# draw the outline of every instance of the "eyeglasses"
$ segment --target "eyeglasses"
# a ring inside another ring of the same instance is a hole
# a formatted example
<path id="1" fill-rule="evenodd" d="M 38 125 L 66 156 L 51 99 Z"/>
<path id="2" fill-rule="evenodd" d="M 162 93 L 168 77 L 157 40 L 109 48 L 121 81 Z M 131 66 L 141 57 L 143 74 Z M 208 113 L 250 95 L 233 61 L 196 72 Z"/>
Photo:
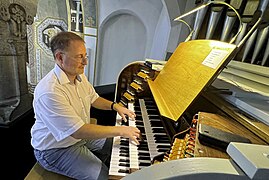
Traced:
<path id="1" fill-rule="evenodd" d="M 82 63 L 89 60 L 89 56 L 88 55 L 84 56 L 81 54 L 76 56 L 72 56 L 74 57 L 68 55 L 67 53 L 61 52 L 61 54 L 64 54 L 72 58 L 78 60 L 76 61 Z"/>

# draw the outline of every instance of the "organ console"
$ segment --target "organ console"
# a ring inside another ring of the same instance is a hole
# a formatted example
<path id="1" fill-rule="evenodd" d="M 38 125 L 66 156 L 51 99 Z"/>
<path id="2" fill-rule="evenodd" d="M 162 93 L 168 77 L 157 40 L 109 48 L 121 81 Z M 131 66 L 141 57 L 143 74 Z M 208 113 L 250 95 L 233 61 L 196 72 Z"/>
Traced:
<path id="1" fill-rule="evenodd" d="M 224 69 L 242 62 L 241 58 L 248 44 L 239 43 L 238 39 L 245 40 L 240 32 L 235 44 L 227 43 L 232 37 L 221 31 L 221 36 L 216 36 L 217 28 L 205 31 L 200 28 L 204 36 L 195 31 L 194 36 L 199 37 L 206 37 L 207 39 L 194 39 L 180 44 L 167 62 L 152 61 L 148 60 L 134 62 L 126 66 L 120 73 L 116 87 L 115 100 L 120 104 L 133 110 L 137 115 L 135 121 L 129 120 L 126 124 L 118 114 L 116 120 L 116 126 L 126 125 L 139 127 L 141 134 L 140 145 L 135 145 L 126 138 L 114 137 L 109 172 L 110 179 L 129 179 L 144 178 L 148 179 L 165 178 L 175 178 L 186 177 L 195 179 L 202 178 L 221 178 L 246 179 L 257 177 L 261 179 L 268 177 L 269 169 L 268 155 L 269 151 L 269 121 L 268 96 L 264 95 L 269 91 L 261 94 L 244 90 L 240 83 L 226 80 L 228 72 Z M 258 166 L 254 174 L 249 173 L 249 169 L 241 166 L 237 167 L 240 163 L 235 164 L 231 158 L 234 156 L 233 152 L 238 146 L 230 142 L 236 141 L 238 136 L 238 141 L 250 145 L 255 144 L 262 145 L 266 152 L 263 157 L 266 164 L 262 173 Z M 211 12 L 204 16 L 210 19 L 212 24 L 219 24 L 215 16 L 221 17 L 225 9 L 226 22 L 224 26 L 229 32 L 233 32 L 232 26 L 238 26 L 233 13 L 221 6 L 209 6 L 206 10 Z M 247 7 L 252 2 L 243 3 L 243 1 L 232 1 L 229 3 L 237 8 L 244 16 L 243 29 L 247 29 L 253 12 L 253 6 Z M 209 126 L 218 132 L 227 132 L 220 137 L 213 133 L 203 137 L 199 134 L 202 126 Z M 256 59 L 257 55 L 243 57 L 251 64 L 261 65 L 261 61 Z M 256 5 L 258 11 L 267 6 L 268 1 L 260 1 L 260 5 Z M 246 102 L 242 97 L 250 92 L 251 101 Z M 264 98 L 262 103 L 254 104 L 255 97 Z M 162 65 L 162 69 L 154 69 L 155 64 Z M 268 58 L 259 57 L 265 65 Z M 218 37 L 222 40 L 208 40 L 213 37 Z M 265 50 L 265 42 L 259 51 Z M 258 32 L 261 34 L 266 30 L 262 29 Z M 197 13 L 206 13 L 200 9 Z M 242 140 L 247 138 L 249 144 Z M 259 38 L 257 43 L 262 44 Z M 225 152 L 227 147 L 230 153 Z M 246 31 L 245 36 L 250 35 Z M 253 32 L 258 30 L 252 28 Z M 195 24 L 202 24 L 195 21 Z M 265 52 L 264 56 L 269 56 Z M 252 56 L 256 56 L 254 61 Z M 265 76 L 269 77 L 268 72 Z M 240 48 L 236 44 L 240 44 Z"/>

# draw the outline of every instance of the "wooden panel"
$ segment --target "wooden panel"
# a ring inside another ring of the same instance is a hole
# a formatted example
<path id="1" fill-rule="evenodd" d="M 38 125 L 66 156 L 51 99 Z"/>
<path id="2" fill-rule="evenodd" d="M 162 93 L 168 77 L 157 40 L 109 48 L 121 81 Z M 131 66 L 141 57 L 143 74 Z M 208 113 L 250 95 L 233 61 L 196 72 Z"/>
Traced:
<path id="1" fill-rule="evenodd" d="M 198 125 L 199 127 L 199 124 L 204 124 L 232 133 L 248 138 L 251 142 L 251 143 L 256 144 L 266 145 L 267 143 L 261 139 L 251 131 L 242 125 L 238 122 L 236 120 L 216 114 L 204 112 L 199 112 L 199 116 Z M 197 128 L 197 133 L 195 147 L 195 156 L 198 157 L 208 157 L 225 158 L 229 158 L 229 156 L 226 152 L 218 150 L 218 149 L 204 145 L 201 144 L 198 139 L 198 129 L 200 128 Z"/>
<path id="2" fill-rule="evenodd" d="M 228 43 L 211 40 L 195 40 L 191 41 L 185 42 L 179 45 L 160 73 L 154 81 L 149 80 L 148 82 L 153 95 L 161 115 L 167 117 L 176 121 L 184 112 L 203 89 L 207 85 L 216 77 L 227 63 L 232 59 L 234 50 L 235 50 L 236 46 Z"/>

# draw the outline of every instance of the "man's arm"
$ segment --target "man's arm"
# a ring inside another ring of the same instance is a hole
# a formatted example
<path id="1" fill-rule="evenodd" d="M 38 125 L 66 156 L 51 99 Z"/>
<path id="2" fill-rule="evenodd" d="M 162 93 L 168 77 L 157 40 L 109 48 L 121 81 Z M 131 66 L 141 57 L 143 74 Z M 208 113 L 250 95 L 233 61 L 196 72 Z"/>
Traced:
<path id="1" fill-rule="evenodd" d="M 80 139 L 96 139 L 113 137 L 117 136 L 121 136 L 127 138 L 129 138 L 137 144 L 139 144 L 138 140 L 137 140 L 140 136 L 140 132 L 138 128 L 129 126 L 105 126 L 90 124 L 85 124 L 80 128 L 77 131 L 71 135 L 73 138 Z"/>
<path id="2" fill-rule="evenodd" d="M 132 119 L 134 120 L 135 116 L 136 116 L 134 112 L 116 103 L 115 105 L 114 103 L 113 110 L 117 111 L 122 118 L 126 121 L 127 121 L 125 115 L 126 115 Z M 94 102 L 92 105 L 93 107 L 104 110 L 112 110 L 111 107 L 111 106 L 113 102 L 112 102 L 101 97 L 98 97 Z"/>
<path id="3" fill-rule="evenodd" d="M 93 102 L 92 106 L 98 109 L 107 110 L 111 110 L 111 104 L 114 103 L 104 98 L 100 97 L 99 97 Z"/>

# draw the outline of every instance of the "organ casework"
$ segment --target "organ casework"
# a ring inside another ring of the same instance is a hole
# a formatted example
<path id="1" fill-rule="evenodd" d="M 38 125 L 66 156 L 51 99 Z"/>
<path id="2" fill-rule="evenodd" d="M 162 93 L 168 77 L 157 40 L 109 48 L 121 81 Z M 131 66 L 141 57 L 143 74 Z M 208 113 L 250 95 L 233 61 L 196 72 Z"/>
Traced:
<path id="1" fill-rule="evenodd" d="M 240 150 L 243 146 L 229 143 L 234 142 L 243 143 L 253 149 L 260 145 L 268 152 L 269 134 L 269 114 L 267 101 L 260 101 L 265 96 L 245 90 L 234 79 L 233 83 L 227 81 L 227 74 L 231 75 L 234 68 L 248 69 L 238 64 L 242 62 L 263 67 L 268 61 L 266 50 L 266 43 L 262 43 L 261 36 L 257 38 L 260 47 L 255 52 L 264 52 L 258 56 L 247 54 L 246 49 L 256 43 L 251 39 L 256 33 L 264 34 L 264 14 L 269 1 L 235 1 L 231 0 L 229 6 L 224 6 L 223 1 L 220 3 L 207 1 L 203 4 L 198 4 L 197 14 L 192 35 L 192 40 L 180 43 L 168 61 L 157 61 L 149 60 L 133 62 L 124 68 L 120 73 L 116 88 L 115 101 L 121 105 L 133 110 L 137 115 L 135 121 L 124 122 L 117 114 L 115 126 L 136 126 L 141 130 L 140 144 L 136 145 L 128 139 L 118 137 L 114 138 L 109 173 L 111 179 L 135 179 L 139 177 L 146 179 L 167 178 L 176 178 L 182 175 L 189 177 L 199 177 L 200 173 L 205 175 L 202 177 L 239 178 L 268 177 L 269 170 L 267 165 L 264 172 L 259 169 L 246 169 L 238 164 L 240 168 L 234 166 L 233 160 L 238 162 L 233 153 L 246 153 Z M 242 107 L 250 98 L 243 98 L 250 93 L 252 104 Z M 191 170 L 197 163 L 206 165 L 199 167 L 194 174 Z M 255 106 L 253 102 L 257 96 L 260 106 Z M 238 159 L 244 163 L 251 162 L 244 159 Z M 216 169 L 222 165 L 227 169 Z M 181 173 L 180 169 L 172 169 L 176 167 L 184 169 Z M 266 156 L 260 158 L 266 160 Z M 260 74 L 258 69 L 256 74 Z M 262 108 L 264 103 L 266 108 Z"/>

